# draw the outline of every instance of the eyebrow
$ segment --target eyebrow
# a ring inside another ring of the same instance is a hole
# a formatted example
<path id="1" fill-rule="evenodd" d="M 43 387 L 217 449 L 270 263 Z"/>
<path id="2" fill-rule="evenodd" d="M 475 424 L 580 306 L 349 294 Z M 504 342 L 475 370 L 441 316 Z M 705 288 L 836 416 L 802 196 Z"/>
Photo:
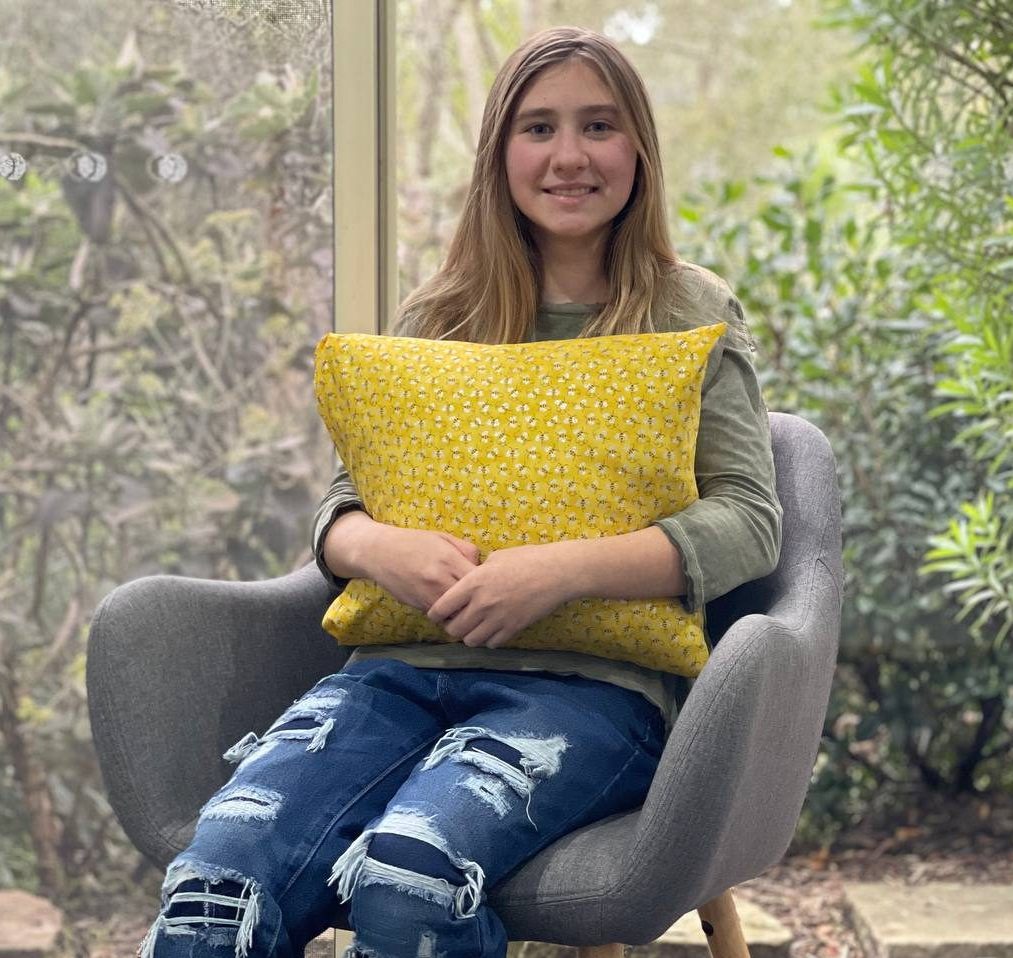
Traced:
<path id="1" fill-rule="evenodd" d="M 555 119 L 558 115 L 557 111 L 547 108 L 535 108 L 520 112 L 514 120 L 518 123 L 537 118 L 544 117 Z M 619 108 L 614 104 L 595 104 L 580 108 L 577 112 L 583 115 L 598 113 L 606 113 L 614 117 L 619 117 Z"/>

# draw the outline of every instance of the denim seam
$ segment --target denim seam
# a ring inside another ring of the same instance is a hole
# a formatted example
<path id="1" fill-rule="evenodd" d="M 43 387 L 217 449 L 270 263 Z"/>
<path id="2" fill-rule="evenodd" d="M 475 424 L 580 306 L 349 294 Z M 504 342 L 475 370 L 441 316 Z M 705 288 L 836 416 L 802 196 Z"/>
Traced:
<path id="1" fill-rule="evenodd" d="M 444 699 L 444 694 L 449 692 L 450 680 L 445 671 L 441 670 L 436 683 L 437 699 L 448 723 L 450 719 L 450 712 Z"/>

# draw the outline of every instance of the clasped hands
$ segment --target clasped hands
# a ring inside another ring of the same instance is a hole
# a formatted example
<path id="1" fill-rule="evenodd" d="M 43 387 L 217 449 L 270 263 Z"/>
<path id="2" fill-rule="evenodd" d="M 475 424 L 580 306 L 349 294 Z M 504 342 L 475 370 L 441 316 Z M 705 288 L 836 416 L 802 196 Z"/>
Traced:
<path id="1" fill-rule="evenodd" d="M 500 647 L 529 625 L 542 619 L 571 597 L 567 591 L 565 577 L 561 574 L 557 555 L 550 544 L 517 546 L 491 552 L 481 564 L 477 565 L 443 593 L 427 611 L 427 618 L 470 647 L 486 646 L 492 648 Z"/>

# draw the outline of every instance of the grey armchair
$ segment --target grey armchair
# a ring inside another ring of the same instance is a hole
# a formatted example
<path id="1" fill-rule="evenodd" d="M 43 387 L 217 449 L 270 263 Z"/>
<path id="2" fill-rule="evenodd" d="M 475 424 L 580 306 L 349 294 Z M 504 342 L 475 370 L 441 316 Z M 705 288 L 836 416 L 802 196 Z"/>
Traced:
<path id="1" fill-rule="evenodd" d="M 642 808 L 610 817 L 562 837 L 488 892 L 512 939 L 576 945 L 584 956 L 620 955 L 621 945 L 651 943 L 682 915 L 697 908 L 715 954 L 745 953 L 730 890 L 781 860 L 795 831 L 820 742 L 837 655 L 843 581 L 838 487 L 832 450 L 820 430 L 795 415 L 770 413 L 779 498 L 784 508 L 782 552 L 777 570 L 710 603 L 706 615 L 716 646 L 680 711 Z M 143 577 L 114 589 L 96 609 L 88 642 L 87 681 L 93 736 L 110 801 L 127 835 L 147 858 L 163 869 L 190 842 L 199 809 L 235 770 L 220 756 L 251 728 L 266 727 L 321 676 L 340 670 L 348 654 L 320 629 L 321 616 L 335 594 L 312 563 L 289 575 L 262 582 L 239 583 L 166 576 Z"/>

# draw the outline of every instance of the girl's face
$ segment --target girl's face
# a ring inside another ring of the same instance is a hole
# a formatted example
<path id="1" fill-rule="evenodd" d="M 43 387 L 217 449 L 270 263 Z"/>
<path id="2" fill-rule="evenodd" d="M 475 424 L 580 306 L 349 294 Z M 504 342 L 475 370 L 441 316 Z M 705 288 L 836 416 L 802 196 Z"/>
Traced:
<path id="1" fill-rule="evenodd" d="M 548 68 L 534 79 L 518 105 L 507 137 L 505 161 L 508 183 L 514 203 L 531 222 L 534 235 L 543 250 L 546 242 L 579 240 L 582 247 L 603 239 L 613 218 L 621 211 L 630 196 L 635 176 L 637 156 L 633 143 L 624 131 L 624 120 L 617 105 L 595 69 L 577 58 Z M 554 190 L 583 186 L 582 196 L 559 196 Z"/>

